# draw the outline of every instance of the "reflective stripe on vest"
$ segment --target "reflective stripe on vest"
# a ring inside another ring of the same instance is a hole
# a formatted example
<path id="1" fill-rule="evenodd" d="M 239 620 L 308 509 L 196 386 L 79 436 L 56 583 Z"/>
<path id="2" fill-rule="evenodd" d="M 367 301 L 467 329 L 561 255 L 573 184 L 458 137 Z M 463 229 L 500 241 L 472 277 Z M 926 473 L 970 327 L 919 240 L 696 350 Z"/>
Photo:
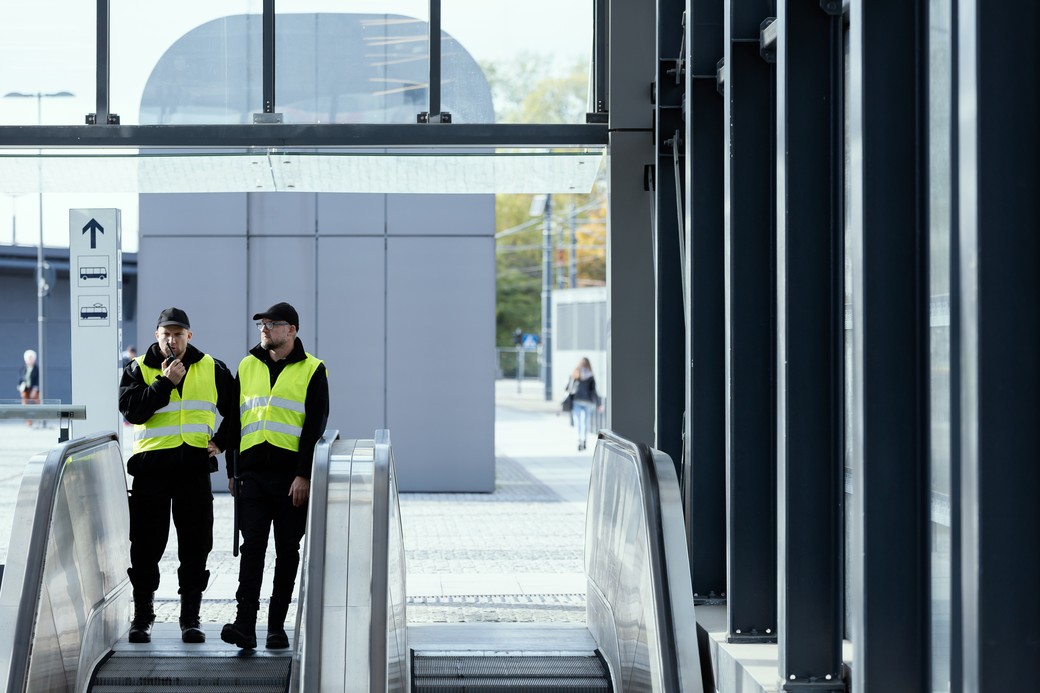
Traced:
<path id="1" fill-rule="evenodd" d="M 169 404 L 159 409 L 143 424 L 135 425 L 133 453 L 175 448 L 185 443 L 198 448 L 206 448 L 215 428 L 217 392 L 215 380 L 215 365 L 212 356 L 204 355 L 200 361 L 189 367 L 179 393 L 175 387 L 171 392 Z M 163 371 L 145 365 L 143 355 L 135 359 L 146 384 L 151 384 Z"/>
<path id="2" fill-rule="evenodd" d="M 277 377 L 273 389 L 270 384 L 270 371 L 267 364 L 254 356 L 248 356 L 240 363 L 238 374 L 241 389 L 240 404 L 241 436 L 240 451 L 244 451 L 265 441 L 277 447 L 295 452 L 299 451 L 301 435 L 306 413 L 305 404 L 307 391 L 311 379 L 322 361 L 308 353 L 304 360 L 286 365 Z"/>

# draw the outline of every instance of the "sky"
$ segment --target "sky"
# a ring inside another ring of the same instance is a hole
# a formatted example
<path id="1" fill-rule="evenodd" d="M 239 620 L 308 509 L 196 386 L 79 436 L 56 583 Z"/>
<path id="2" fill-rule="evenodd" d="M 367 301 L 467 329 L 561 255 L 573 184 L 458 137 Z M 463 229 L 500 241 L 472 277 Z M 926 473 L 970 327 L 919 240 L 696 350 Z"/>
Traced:
<path id="1" fill-rule="evenodd" d="M 4 0 L 0 5 L 0 94 L 72 92 L 70 97 L 0 99 L 0 125 L 35 124 L 38 116 L 43 124 L 81 124 L 85 114 L 95 111 L 95 3 L 82 0 Z M 442 28 L 460 42 L 478 61 L 507 61 L 523 52 L 553 56 L 560 66 L 587 58 L 591 48 L 593 0 L 442 0 Z M 144 0 L 111 0 L 110 111 L 121 115 L 123 124 L 136 124 L 141 94 L 153 67 L 173 42 L 195 27 L 219 17 L 246 13 L 262 14 L 263 0 L 179 0 L 173 4 Z M 70 195 L 52 193 L 44 194 L 44 245 L 68 246 L 68 209 L 114 207 L 123 210 L 123 250 L 137 251 L 137 195 Z M 346 12 L 399 14 L 427 20 L 429 0 L 283 0 L 276 5 L 278 13 Z M 36 195 L 0 194 L 0 244 L 36 245 L 40 234 L 39 200 Z"/>

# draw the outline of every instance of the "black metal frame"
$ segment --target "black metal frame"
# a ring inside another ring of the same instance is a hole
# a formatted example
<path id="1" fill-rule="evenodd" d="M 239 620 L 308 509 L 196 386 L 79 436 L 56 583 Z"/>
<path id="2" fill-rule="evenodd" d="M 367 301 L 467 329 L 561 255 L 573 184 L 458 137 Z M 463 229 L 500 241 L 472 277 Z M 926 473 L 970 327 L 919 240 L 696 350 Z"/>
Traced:
<path id="1" fill-rule="evenodd" d="M 724 103 L 716 87 L 716 63 L 724 51 L 723 13 L 725 0 L 688 0 L 686 43 L 686 143 L 685 218 L 688 278 L 686 284 L 689 320 L 687 338 L 684 469 L 682 474 L 686 520 L 691 562 L 691 577 L 695 600 L 703 604 L 724 599 L 727 591 L 726 490 L 726 427 L 724 255 L 725 224 L 723 203 L 725 192 L 724 147 Z"/>
<path id="2" fill-rule="evenodd" d="M 656 385 L 655 398 L 656 420 L 656 447 L 670 456 L 676 467 L 677 477 L 681 476 L 685 378 L 677 376 L 685 371 L 685 345 L 686 323 L 684 305 L 685 243 L 682 206 L 683 176 L 685 170 L 683 109 L 683 60 L 685 33 L 683 24 L 671 20 L 683 14 L 684 0 L 657 0 L 657 78 L 655 84 L 656 183 L 654 193 L 655 222 L 656 330 Z"/>
<path id="3" fill-rule="evenodd" d="M 775 274 L 775 66 L 763 60 L 759 52 L 759 31 L 762 21 L 775 13 L 772 0 L 741 1 L 727 0 L 728 41 L 725 47 L 726 154 L 729 219 L 726 228 L 726 329 L 728 516 L 728 637 L 731 642 L 775 642 L 777 621 L 776 566 L 776 505 Z"/>
<path id="4" fill-rule="evenodd" d="M 853 421 L 854 441 L 853 611 L 857 616 L 851 638 L 854 650 L 852 690 L 929 691 L 928 553 L 929 549 L 928 423 L 927 186 L 927 41 L 926 0 L 854 3 L 850 18 L 852 97 L 852 150 L 861 153 L 853 161 L 852 265 L 853 269 L 854 393 Z"/>
<path id="5" fill-rule="evenodd" d="M 785 691 L 846 689 L 842 678 L 843 554 L 843 312 L 843 87 L 842 18 L 802 0 L 779 0 L 777 47 L 778 139 L 777 156 L 781 166 L 777 194 L 783 214 L 777 221 L 778 243 L 778 442 L 779 670 Z"/>
<path id="6" fill-rule="evenodd" d="M 253 147 L 272 148 L 335 148 L 344 147 L 375 148 L 443 146 L 448 147 L 562 147 L 603 146 L 608 143 L 608 125 L 599 123 L 550 125 L 518 124 L 457 124 L 444 128 L 422 127 L 416 124 L 288 124 L 261 123 L 249 125 L 115 125 L 102 127 L 92 126 L 0 126 L 0 147 L 91 149 L 147 148 L 178 149 L 219 148 L 228 149 Z"/>
<path id="7" fill-rule="evenodd" d="M 1030 665 L 1037 661 L 1040 645 L 1032 634 L 1040 614 L 1040 557 L 1035 549 L 1040 530 L 1040 508 L 1035 499 L 1040 480 L 1037 452 L 1040 446 L 1040 369 L 1036 346 L 1040 338 L 1036 309 L 1040 302 L 1040 196 L 1040 134 L 1035 127 L 1040 115 L 1035 86 L 1040 78 L 1040 54 L 1034 41 L 1013 39 L 1040 26 L 1040 6 L 1034 3 L 998 3 L 964 0 L 958 4 L 958 49 L 959 125 L 959 217 L 961 321 L 959 336 L 961 375 L 961 489 L 959 524 L 962 529 L 960 564 L 955 566 L 955 597 L 960 596 L 960 619 L 955 624 L 953 661 L 961 660 L 963 679 L 960 690 L 987 693 L 1029 687 Z"/>

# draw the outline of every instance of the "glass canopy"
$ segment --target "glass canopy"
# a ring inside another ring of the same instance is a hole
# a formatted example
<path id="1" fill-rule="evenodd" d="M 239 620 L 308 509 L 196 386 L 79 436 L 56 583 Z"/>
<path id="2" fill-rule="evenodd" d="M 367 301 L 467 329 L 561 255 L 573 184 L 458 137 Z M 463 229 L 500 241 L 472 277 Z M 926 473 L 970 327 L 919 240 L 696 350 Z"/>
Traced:
<path id="1" fill-rule="evenodd" d="M 590 193 L 606 156 L 604 148 L 584 148 L 579 151 L 500 151 L 453 153 L 431 150 L 420 152 L 291 152 L 274 150 L 204 154 L 119 151 L 108 153 L 0 153 L 0 189 L 11 195 L 30 193 L 171 193 L 240 192 L 429 193 L 433 194 Z"/>

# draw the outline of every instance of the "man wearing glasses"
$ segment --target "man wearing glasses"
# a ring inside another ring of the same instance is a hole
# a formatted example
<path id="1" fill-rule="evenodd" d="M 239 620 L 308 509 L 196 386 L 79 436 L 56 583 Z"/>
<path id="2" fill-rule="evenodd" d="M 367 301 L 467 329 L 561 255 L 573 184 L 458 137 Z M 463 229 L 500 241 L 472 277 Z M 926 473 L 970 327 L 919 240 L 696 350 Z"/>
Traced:
<path id="1" fill-rule="evenodd" d="M 268 617 L 266 647 L 273 650 L 290 646 L 284 626 L 300 559 L 299 546 L 305 531 L 313 451 L 325 428 L 329 410 L 328 380 L 324 363 L 304 350 L 302 341 L 298 338 L 299 320 L 297 312 L 289 303 L 281 302 L 254 316 L 261 340 L 240 363 L 237 378 L 240 390 L 240 437 L 237 474 L 229 467 L 229 488 L 236 496 L 242 540 L 236 619 L 222 628 L 221 639 L 244 649 L 256 648 L 256 623 L 268 538 L 273 523 L 276 557 Z"/>
<path id="2" fill-rule="evenodd" d="M 127 472 L 134 477 L 130 497 L 130 567 L 128 572 L 133 589 L 134 613 L 129 634 L 130 643 L 149 643 L 154 617 L 153 596 L 160 583 L 159 563 L 169 539 L 171 512 L 178 539 L 178 578 L 181 601 L 180 624 L 183 643 L 202 643 L 206 639 L 199 618 L 202 593 L 208 583 L 207 559 L 212 548 L 213 502 L 210 474 L 218 469 L 214 456 L 235 442 L 237 427 L 235 381 L 225 364 L 191 345 L 192 333 L 186 312 L 178 308 L 169 308 L 160 312 L 155 333 L 156 341 L 141 355 L 127 362 L 119 387 L 119 410 L 128 423 L 134 424 L 132 455 L 127 462 Z M 214 432 L 217 411 L 223 418 L 219 428 Z"/>

